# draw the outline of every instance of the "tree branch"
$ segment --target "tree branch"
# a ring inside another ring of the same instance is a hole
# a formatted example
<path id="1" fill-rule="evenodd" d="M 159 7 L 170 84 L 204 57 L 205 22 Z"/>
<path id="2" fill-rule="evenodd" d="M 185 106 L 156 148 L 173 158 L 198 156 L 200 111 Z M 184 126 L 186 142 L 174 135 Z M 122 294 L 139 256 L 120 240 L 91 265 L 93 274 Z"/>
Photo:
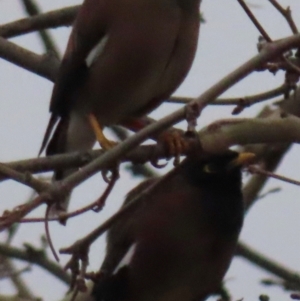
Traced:
<path id="1" fill-rule="evenodd" d="M 7 257 L 22 260 L 30 263 L 35 264 L 41 267 L 59 279 L 66 284 L 70 284 L 70 277 L 59 265 L 52 261 L 48 259 L 44 253 L 39 251 L 32 248 L 28 248 L 24 250 L 4 244 L 0 244 L 0 254 Z"/>
<path id="2" fill-rule="evenodd" d="M 267 258 L 262 254 L 256 251 L 245 244 L 241 242 L 239 242 L 236 253 L 237 255 L 242 257 L 254 264 L 275 275 L 293 284 L 300 288 L 300 274 L 297 273 Z"/>
<path id="3" fill-rule="evenodd" d="M 35 208 L 44 202 L 54 201 L 57 198 L 67 195 L 72 189 L 103 168 L 118 161 L 131 150 L 139 144 L 154 135 L 159 133 L 178 122 L 183 120 L 186 116 L 186 112 L 197 109 L 200 115 L 203 108 L 235 84 L 255 70 L 267 61 L 272 59 L 288 49 L 292 47 L 296 47 L 300 42 L 300 35 L 297 35 L 266 45 L 259 54 L 254 57 L 224 78 L 205 92 L 199 97 L 193 101 L 189 105 L 146 127 L 102 155 L 90 163 L 86 165 L 79 171 L 72 174 L 60 182 L 53 183 L 47 192 L 41 194 L 38 198 L 27 204 L 18 207 L 18 210 L 1 218 L 0 228 L 2 229 L 9 226 L 27 214 Z"/>
<path id="4" fill-rule="evenodd" d="M 254 104 L 268 100 L 281 95 L 287 92 L 288 88 L 287 85 L 284 84 L 279 87 L 270 90 L 265 92 L 253 95 L 233 98 L 219 98 L 209 104 L 210 105 L 234 105 L 244 107 L 249 107 L 253 105 Z M 186 97 L 174 96 L 164 102 L 170 103 L 183 104 L 187 104 L 189 103 L 194 99 L 190 97 Z"/>
<path id="5" fill-rule="evenodd" d="M 0 36 L 6 38 L 10 38 L 29 33 L 45 29 L 52 28 L 56 28 L 62 26 L 67 26 L 71 25 L 81 5 L 76 5 L 78 6 L 74 6 L 52 11 L 28 18 L 21 19 L 10 23 L 5 24 L 0 27 Z"/>
<path id="6" fill-rule="evenodd" d="M 53 39 L 52 38 L 50 33 L 46 30 L 40 29 L 38 33 L 43 44 L 46 52 L 52 52 L 58 59 L 60 56 L 59 51 Z M 38 15 L 40 14 L 40 10 L 38 6 L 34 1 L 35 0 L 21 0 L 27 13 L 31 16 Z"/>
<path id="7" fill-rule="evenodd" d="M 56 74 L 58 70 L 59 64 L 59 60 L 55 56 L 50 54 L 40 55 L 34 53 L 26 49 L 6 40 L 0 36 L 0 57 L 14 64 L 31 72 L 53 81 L 55 80 Z"/>

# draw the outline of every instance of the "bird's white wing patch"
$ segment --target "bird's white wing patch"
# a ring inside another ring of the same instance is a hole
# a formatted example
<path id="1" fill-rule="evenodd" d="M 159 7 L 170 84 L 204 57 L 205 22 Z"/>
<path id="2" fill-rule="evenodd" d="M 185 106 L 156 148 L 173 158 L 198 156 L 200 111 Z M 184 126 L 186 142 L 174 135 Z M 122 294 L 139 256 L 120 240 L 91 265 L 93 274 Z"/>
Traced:
<path id="1" fill-rule="evenodd" d="M 129 265 L 132 259 L 136 249 L 137 243 L 135 243 L 131 245 L 127 252 L 121 260 L 115 269 L 113 273 L 114 274 L 115 274 L 119 271 L 118 270 L 125 266 Z"/>
<path id="2" fill-rule="evenodd" d="M 96 45 L 90 52 L 87 57 L 86 60 L 87 67 L 91 67 L 91 66 L 95 61 L 101 54 L 103 51 L 108 39 L 108 35 L 105 35 Z"/>

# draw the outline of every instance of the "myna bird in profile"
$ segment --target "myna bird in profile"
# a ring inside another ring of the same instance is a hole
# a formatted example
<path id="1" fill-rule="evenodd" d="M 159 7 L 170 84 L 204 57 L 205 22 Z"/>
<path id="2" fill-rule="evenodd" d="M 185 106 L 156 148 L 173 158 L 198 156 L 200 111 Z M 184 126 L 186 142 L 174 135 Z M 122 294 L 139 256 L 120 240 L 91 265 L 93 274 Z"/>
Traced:
<path id="1" fill-rule="evenodd" d="M 54 86 L 50 106 L 51 117 L 44 138 L 40 152 L 47 146 L 46 154 L 50 155 L 90 149 L 96 141 L 95 131 L 102 147 L 109 148 L 110 144 L 102 133 L 103 127 L 116 124 L 125 124 L 148 113 L 158 106 L 173 93 L 185 78 L 192 64 L 197 46 L 200 20 L 199 8 L 201 0 L 85 0 L 78 13 L 68 43 Z M 59 181 L 72 171 L 57 170 L 54 178 Z M 50 142 L 48 142 L 54 128 L 54 133 Z M 61 210 L 65 206 L 60 203 Z"/>
<path id="2" fill-rule="evenodd" d="M 200 301 L 205 299 L 220 288 L 221 282 L 229 266 L 235 250 L 239 234 L 243 223 L 244 210 L 241 187 L 241 168 L 253 159 L 253 153 L 239 153 L 232 151 L 228 151 L 222 154 L 198 158 L 194 156 L 187 159 L 177 167 L 175 172 L 162 184 L 155 187 L 147 199 L 143 199 L 130 216 L 117 222 L 108 232 L 106 256 L 100 270 L 100 277 L 95 283 L 92 295 L 95 301 Z M 144 189 L 159 179 L 155 178 L 144 182 L 128 194 L 124 204 L 128 203 Z"/>

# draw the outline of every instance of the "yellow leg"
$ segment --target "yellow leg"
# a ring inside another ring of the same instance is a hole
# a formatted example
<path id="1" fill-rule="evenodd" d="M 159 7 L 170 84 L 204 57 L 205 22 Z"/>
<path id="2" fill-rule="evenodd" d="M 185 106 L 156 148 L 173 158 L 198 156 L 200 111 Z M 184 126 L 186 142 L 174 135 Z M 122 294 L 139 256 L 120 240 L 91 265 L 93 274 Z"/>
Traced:
<path id="1" fill-rule="evenodd" d="M 109 140 L 106 138 L 101 127 L 96 118 L 93 114 L 89 114 L 88 118 L 94 132 L 97 140 L 102 148 L 106 150 L 110 149 L 117 144 L 116 143 L 116 142 Z"/>

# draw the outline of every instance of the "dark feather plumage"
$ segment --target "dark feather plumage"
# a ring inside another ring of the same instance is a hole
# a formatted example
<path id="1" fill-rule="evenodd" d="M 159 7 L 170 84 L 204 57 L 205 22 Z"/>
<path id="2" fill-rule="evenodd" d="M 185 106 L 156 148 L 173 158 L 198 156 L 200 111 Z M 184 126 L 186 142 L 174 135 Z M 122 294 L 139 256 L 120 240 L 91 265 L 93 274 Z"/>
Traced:
<path id="1" fill-rule="evenodd" d="M 100 270 L 102 277 L 94 286 L 93 295 L 96 301 L 199 301 L 204 300 L 218 289 L 231 261 L 243 222 L 244 211 L 241 188 L 241 162 L 236 160 L 239 155 L 235 152 L 229 151 L 224 154 L 210 156 L 203 158 L 190 157 L 183 162 L 163 185 L 156 187 L 147 200 L 143 200 L 131 215 L 118 222 L 109 230 L 107 240 L 107 254 Z M 141 184 L 130 193 L 124 203 L 129 202 L 144 189 L 159 179 L 151 179 Z M 133 253 L 131 259 L 122 267 L 118 266 L 129 250 Z M 117 294 L 113 292 L 123 292 Z"/>
<path id="2" fill-rule="evenodd" d="M 150 112 L 158 106 L 175 91 L 185 78 L 192 64 L 197 46 L 199 30 L 199 8 L 201 0 L 103 0 L 85 0 L 82 5 L 76 17 L 64 56 L 54 86 L 50 105 L 51 119 L 44 137 L 40 153 L 47 147 L 47 154 L 57 154 L 92 149 L 96 139 L 88 118 L 92 113 L 97 120 L 101 128 L 112 125 L 125 123 Z M 59 177 L 54 176 L 54 180 L 61 179 L 75 171 L 74 169 L 56 173 Z M 61 209 L 66 209 L 68 203 L 64 201 L 64 206 L 60 205 Z M 54 131 L 53 137 L 48 145 L 52 131 Z M 61 120 L 55 128 L 57 119 Z"/>

